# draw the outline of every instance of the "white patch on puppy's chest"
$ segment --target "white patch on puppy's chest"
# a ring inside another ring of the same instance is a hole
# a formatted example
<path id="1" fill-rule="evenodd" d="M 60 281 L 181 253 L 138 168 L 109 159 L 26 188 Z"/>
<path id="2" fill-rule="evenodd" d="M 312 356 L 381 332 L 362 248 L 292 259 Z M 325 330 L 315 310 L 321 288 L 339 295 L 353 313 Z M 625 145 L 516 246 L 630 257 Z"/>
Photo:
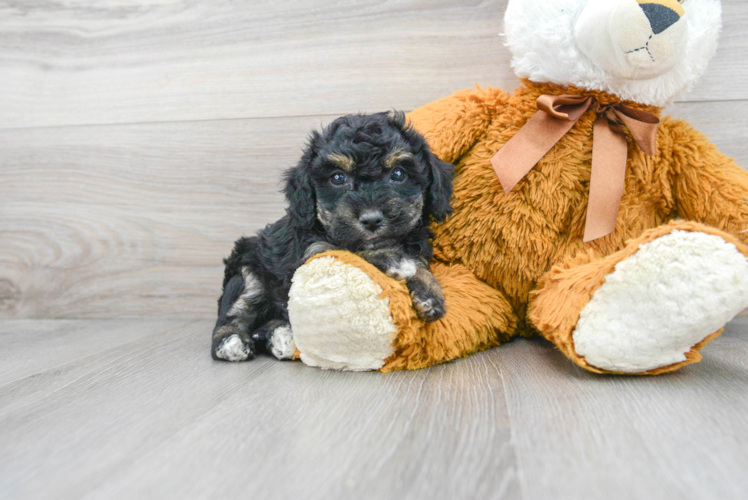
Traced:
<path id="1" fill-rule="evenodd" d="M 394 266 L 387 270 L 386 274 L 391 277 L 398 280 L 404 280 L 412 277 L 416 275 L 418 268 L 416 263 L 414 260 L 407 258 L 403 258 Z"/>

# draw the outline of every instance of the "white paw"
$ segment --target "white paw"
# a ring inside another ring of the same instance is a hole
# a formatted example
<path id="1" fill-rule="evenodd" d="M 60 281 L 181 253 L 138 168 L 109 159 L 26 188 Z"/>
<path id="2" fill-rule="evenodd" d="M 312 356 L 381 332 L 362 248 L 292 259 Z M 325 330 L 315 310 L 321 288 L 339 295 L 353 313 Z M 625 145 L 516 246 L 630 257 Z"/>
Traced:
<path id="1" fill-rule="evenodd" d="M 282 326 L 274 330 L 270 338 L 270 344 L 271 352 L 278 360 L 292 359 L 296 351 L 296 346 L 294 342 L 292 331 L 289 326 Z"/>
<path id="2" fill-rule="evenodd" d="M 575 351 L 591 365 L 604 370 L 632 373 L 642 372 L 684 361 L 693 346 L 722 327 L 748 305 L 748 261 L 736 248 L 719 237 L 702 233 L 676 230 L 651 242 L 641 245 L 635 254 L 618 264 L 582 311 L 573 335 Z"/>
<path id="3" fill-rule="evenodd" d="M 224 339 L 216 350 L 216 356 L 227 361 L 243 361 L 249 358 L 249 351 L 242 341 L 238 334 L 234 334 Z"/>

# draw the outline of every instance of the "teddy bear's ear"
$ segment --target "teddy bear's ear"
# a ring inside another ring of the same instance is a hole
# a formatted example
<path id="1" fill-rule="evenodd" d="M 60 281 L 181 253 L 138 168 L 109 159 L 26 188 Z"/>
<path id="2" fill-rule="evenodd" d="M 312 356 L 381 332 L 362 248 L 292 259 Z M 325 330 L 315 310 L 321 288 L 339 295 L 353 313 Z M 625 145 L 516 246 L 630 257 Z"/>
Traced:
<path id="1" fill-rule="evenodd" d="M 311 135 L 303 154 L 297 165 L 285 172 L 284 177 L 285 183 L 284 192 L 289 205 L 286 211 L 293 224 L 307 230 L 311 230 L 316 222 L 316 199 L 310 173 L 311 165 L 317 154 L 321 137 L 315 130 Z"/>
<path id="2" fill-rule="evenodd" d="M 452 211 L 450 201 L 452 194 L 452 178 L 454 165 L 444 162 L 439 159 L 429 150 L 426 156 L 430 171 L 430 182 L 426 197 L 426 201 L 424 209 L 426 214 L 430 214 L 437 223 L 445 220 L 447 215 Z"/>

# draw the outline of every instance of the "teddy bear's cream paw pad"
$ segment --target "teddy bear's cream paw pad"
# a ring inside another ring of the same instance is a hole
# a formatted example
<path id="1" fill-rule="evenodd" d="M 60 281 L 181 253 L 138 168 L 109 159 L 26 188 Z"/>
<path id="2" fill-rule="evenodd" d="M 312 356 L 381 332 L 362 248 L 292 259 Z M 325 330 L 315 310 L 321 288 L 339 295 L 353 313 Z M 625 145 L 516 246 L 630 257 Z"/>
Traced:
<path id="1" fill-rule="evenodd" d="M 289 316 L 294 332 L 294 339 L 302 361 L 307 365 L 330 369 L 359 371 L 379 369 L 394 351 L 392 340 L 397 330 L 389 311 L 389 299 L 380 298 L 381 288 L 362 270 L 329 256 L 315 259 L 299 268 L 294 275 L 289 297 Z"/>
<path id="2" fill-rule="evenodd" d="M 573 336 L 575 351 L 591 365 L 601 369 L 617 372 L 638 373 L 684 361 L 686 353 L 696 344 L 722 327 L 748 305 L 748 261 L 736 248 L 719 237 L 702 233 L 676 230 L 655 240 L 641 245 L 635 254 L 618 264 L 582 311 Z"/>

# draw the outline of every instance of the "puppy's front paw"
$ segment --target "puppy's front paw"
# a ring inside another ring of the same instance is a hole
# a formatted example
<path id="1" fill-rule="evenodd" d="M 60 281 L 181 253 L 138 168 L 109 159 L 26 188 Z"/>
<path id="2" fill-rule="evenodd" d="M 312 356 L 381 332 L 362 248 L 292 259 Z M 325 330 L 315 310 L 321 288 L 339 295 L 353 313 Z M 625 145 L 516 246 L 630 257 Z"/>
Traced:
<path id="1" fill-rule="evenodd" d="M 411 296 L 413 304 L 419 318 L 427 322 L 432 322 L 437 320 L 444 316 L 446 312 L 445 302 L 443 296 L 434 294 L 423 294 L 411 292 Z"/>
<path id="2" fill-rule="evenodd" d="M 247 334 L 229 326 L 218 329 L 213 335 L 212 352 L 213 359 L 227 361 L 243 361 L 255 359 L 254 344 Z"/>
<path id="3" fill-rule="evenodd" d="M 446 312 L 445 299 L 441 287 L 435 277 L 427 269 L 420 269 L 414 277 L 407 280 L 406 283 L 409 290 L 413 305 L 419 318 L 427 322 L 435 321 L 443 317 Z"/>

